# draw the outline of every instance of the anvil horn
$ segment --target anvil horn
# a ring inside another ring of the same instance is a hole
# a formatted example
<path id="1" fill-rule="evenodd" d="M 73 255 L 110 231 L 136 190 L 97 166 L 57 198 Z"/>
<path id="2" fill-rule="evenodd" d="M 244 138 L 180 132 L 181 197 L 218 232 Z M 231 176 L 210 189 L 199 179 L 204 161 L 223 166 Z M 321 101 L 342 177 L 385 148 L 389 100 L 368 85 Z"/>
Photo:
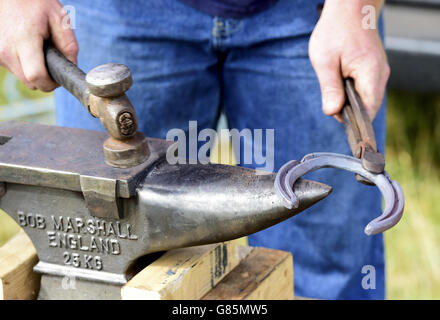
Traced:
<path id="1" fill-rule="evenodd" d="M 224 241 L 248 235 L 272 226 L 301 212 L 327 196 L 333 190 L 330 186 L 317 182 L 302 179 L 296 184 L 294 189 L 300 201 L 299 207 L 295 209 L 287 209 L 283 204 L 275 192 L 274 186 L 275 174 L 270 173 L 262 174 L 247 168 L 213 164 L 203 165 L 198 164 L 170 165 L 164 160 L 151 171 L 138 191 L 137 211 L 142 215 L 148 215 L 148 220 L 150 239 L 152 245 L 151 250 L 156 251 L 177 247 L 199 245 Z"/>

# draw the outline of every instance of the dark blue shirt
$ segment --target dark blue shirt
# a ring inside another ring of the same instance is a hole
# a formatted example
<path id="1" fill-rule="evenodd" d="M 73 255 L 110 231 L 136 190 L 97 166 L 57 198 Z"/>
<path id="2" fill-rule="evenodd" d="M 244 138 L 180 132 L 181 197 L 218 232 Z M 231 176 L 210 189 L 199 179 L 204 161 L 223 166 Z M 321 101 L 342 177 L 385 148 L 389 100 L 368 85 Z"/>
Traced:
<path id="1" fill-rule="evenodd" d="M 256 14 L 272 7 L 278 0 L 180 0 L 186 3 L 197 9 L 217 17 L 226 18 L 233 18 L 237 19 L 242 18 Z"/>

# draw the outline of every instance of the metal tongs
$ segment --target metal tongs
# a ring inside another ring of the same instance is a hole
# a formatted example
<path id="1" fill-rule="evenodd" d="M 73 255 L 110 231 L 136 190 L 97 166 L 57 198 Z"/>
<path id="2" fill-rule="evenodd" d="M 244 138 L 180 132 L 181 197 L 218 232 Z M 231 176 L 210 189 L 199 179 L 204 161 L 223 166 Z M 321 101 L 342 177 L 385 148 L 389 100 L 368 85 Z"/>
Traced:
<path id="1" fill-rule="evenodd" d="M 353 156 L 361 160 L 362 167 L 366 170 L 373 173 L 383 173 L 385 166 L 385 160 L 383 155 L 378 152 L 374 130 L 370 119 L 360 97 L 355 89 L 353 79 L 349 78 L 345 79 L 346 101 L 347 102 L 342 110 L 342 116 L 349 145 L 351 149 Z M 372 185 L 372 183 L 368 180 L 359 175 L 355 175 L 358 181 L 365 184 Z"/>
<path id="2" fill-rule="evenodd" d="M 369 117 L 360 97 L 356 91 L 352 79 L 345 79 L 345 86 L 347 98 L 342 113 L 348 141 L 354 157 L 335 153 L 313 153 L 305 156 L 300 162 L 295 160 L 286 163 L 279 171 L 276 177 L 274 185 L 277 193 L 287 208 L 294 208 L 299 205 L 298 200 L 293 190 L 293 186 L 298 179 L 309 172 L 328 167 L 337 168 L 356 173 L 356 177 L 359 182 L 370 185 L 376 185 L 380 190 L 385 201 L 385 207 L 383 213 L 378 217 L 372 220 L 365 228 L 364 232 L 368 235 L 378 234 L 392 227 L 399 222 L 402 216 L 404 207 L 404 197 L 403 192 L 398 182 L 392 180 L 384 170 L 385 162 L 383 155 L 378 152 L 374 131 Z"/>

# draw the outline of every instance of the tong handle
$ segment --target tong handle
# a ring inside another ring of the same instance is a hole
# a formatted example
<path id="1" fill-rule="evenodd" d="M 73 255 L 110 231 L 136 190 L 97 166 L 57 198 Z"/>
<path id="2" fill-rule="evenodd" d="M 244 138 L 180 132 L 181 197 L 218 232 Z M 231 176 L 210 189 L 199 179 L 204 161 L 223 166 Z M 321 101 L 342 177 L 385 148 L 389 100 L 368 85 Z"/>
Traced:
<path id="1" fill-rule="evenodd" d="M 345 81 L 345 88 L 348 101 L 345 106 L 343 110 L 344 123 L 349 125 L 349 128 L 358 132 L 353 136 L 357 139 L 351 141 L 357 143 L 362 142 L 366 143 L 369 147 L 375 151 L 377 151 L 377 147 L 375 135 L 373 127 L 370 119 L 368 115 L 365 107 L 358 93 L 356 92 L 353 79 L 347 78 Z M 355 144 L 350 143 L 350 147 L 351 146 Z"/>
<path id="2" fill-rule="evenodd" d="M 86 75 L 83 71 L 70 61 L 57 49 L 53 45 L 50 41 L 46 41 L 44 45 L 44 50 L 46 65 L 50 75 L 56 83 L 63 87 L 76 97 L 86 108 L 90 112 L 88 105 L 90 92 L 86 82 Z"/>
<path id="3" fill-rule="evenodd" d="M 345 81 L 345 87 L 347 99 L 346 103 L 342 111 L 342 115 L 344 122 L 347 137 L 353 156 L 357 158 L 361 159 L 363 167 L 367 170 L 374 173 L 380 173 L 384 171 L 385 163 L 384 156 L 377 151 L 377 145 L 374 130 L 372 124 L 365 107 L 358 93 L 356 92 L 353 79 L 347 78 Z"/>

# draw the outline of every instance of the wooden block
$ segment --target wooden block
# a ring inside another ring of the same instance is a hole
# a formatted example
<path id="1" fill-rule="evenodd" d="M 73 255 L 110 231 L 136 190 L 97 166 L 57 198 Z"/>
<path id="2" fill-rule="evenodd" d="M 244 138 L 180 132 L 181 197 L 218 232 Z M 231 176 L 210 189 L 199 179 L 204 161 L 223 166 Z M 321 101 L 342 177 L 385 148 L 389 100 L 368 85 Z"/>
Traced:
<path id="1" fill-rule="evenodd" d="M 319 300 L 315 298 L 304 297 L 300 296 L 296 296 L 295 295 L 294 300 L 301 300 L 305 301 L 308 300 L 306 301 L 311 300 Z"/>
<path id="2" fill-rule="evenodd" d="M 0 300 L 19 300 L 34 299 L 38 296 L 40 281 L 40 275 L 33 272 L 33 267 L 38 261 L 37 253 L 29 237 L 28 237 L 22 229 L 21 231 L 0 248 Z"/>
<path id="3" fill-rule="evenodd" d="M 122 288 L 121 293 L 122 299 L 129 300 L 147 299 L 156 300 L 165 300 L 180 299 L 184 300 L 195 299 L 200 299 L 231 271 L 231 270 L 238 265 L 241 257 L 238 251 L 237 240 L 227 242 L 202 246 L 178 249 L 169 251 L 135 276 Z"/>
<path id="4" fill-rule="evenodd" d="M 271 300 L 279 299 L 283 300 L 287 299 L 290 300 L 294 297 L 293 274 L 293 259 L 291 253 L 282 251 L 264 248 L 254 248 L 245 259 L 214 288 L 203 297 L 203 300 Z"/>

